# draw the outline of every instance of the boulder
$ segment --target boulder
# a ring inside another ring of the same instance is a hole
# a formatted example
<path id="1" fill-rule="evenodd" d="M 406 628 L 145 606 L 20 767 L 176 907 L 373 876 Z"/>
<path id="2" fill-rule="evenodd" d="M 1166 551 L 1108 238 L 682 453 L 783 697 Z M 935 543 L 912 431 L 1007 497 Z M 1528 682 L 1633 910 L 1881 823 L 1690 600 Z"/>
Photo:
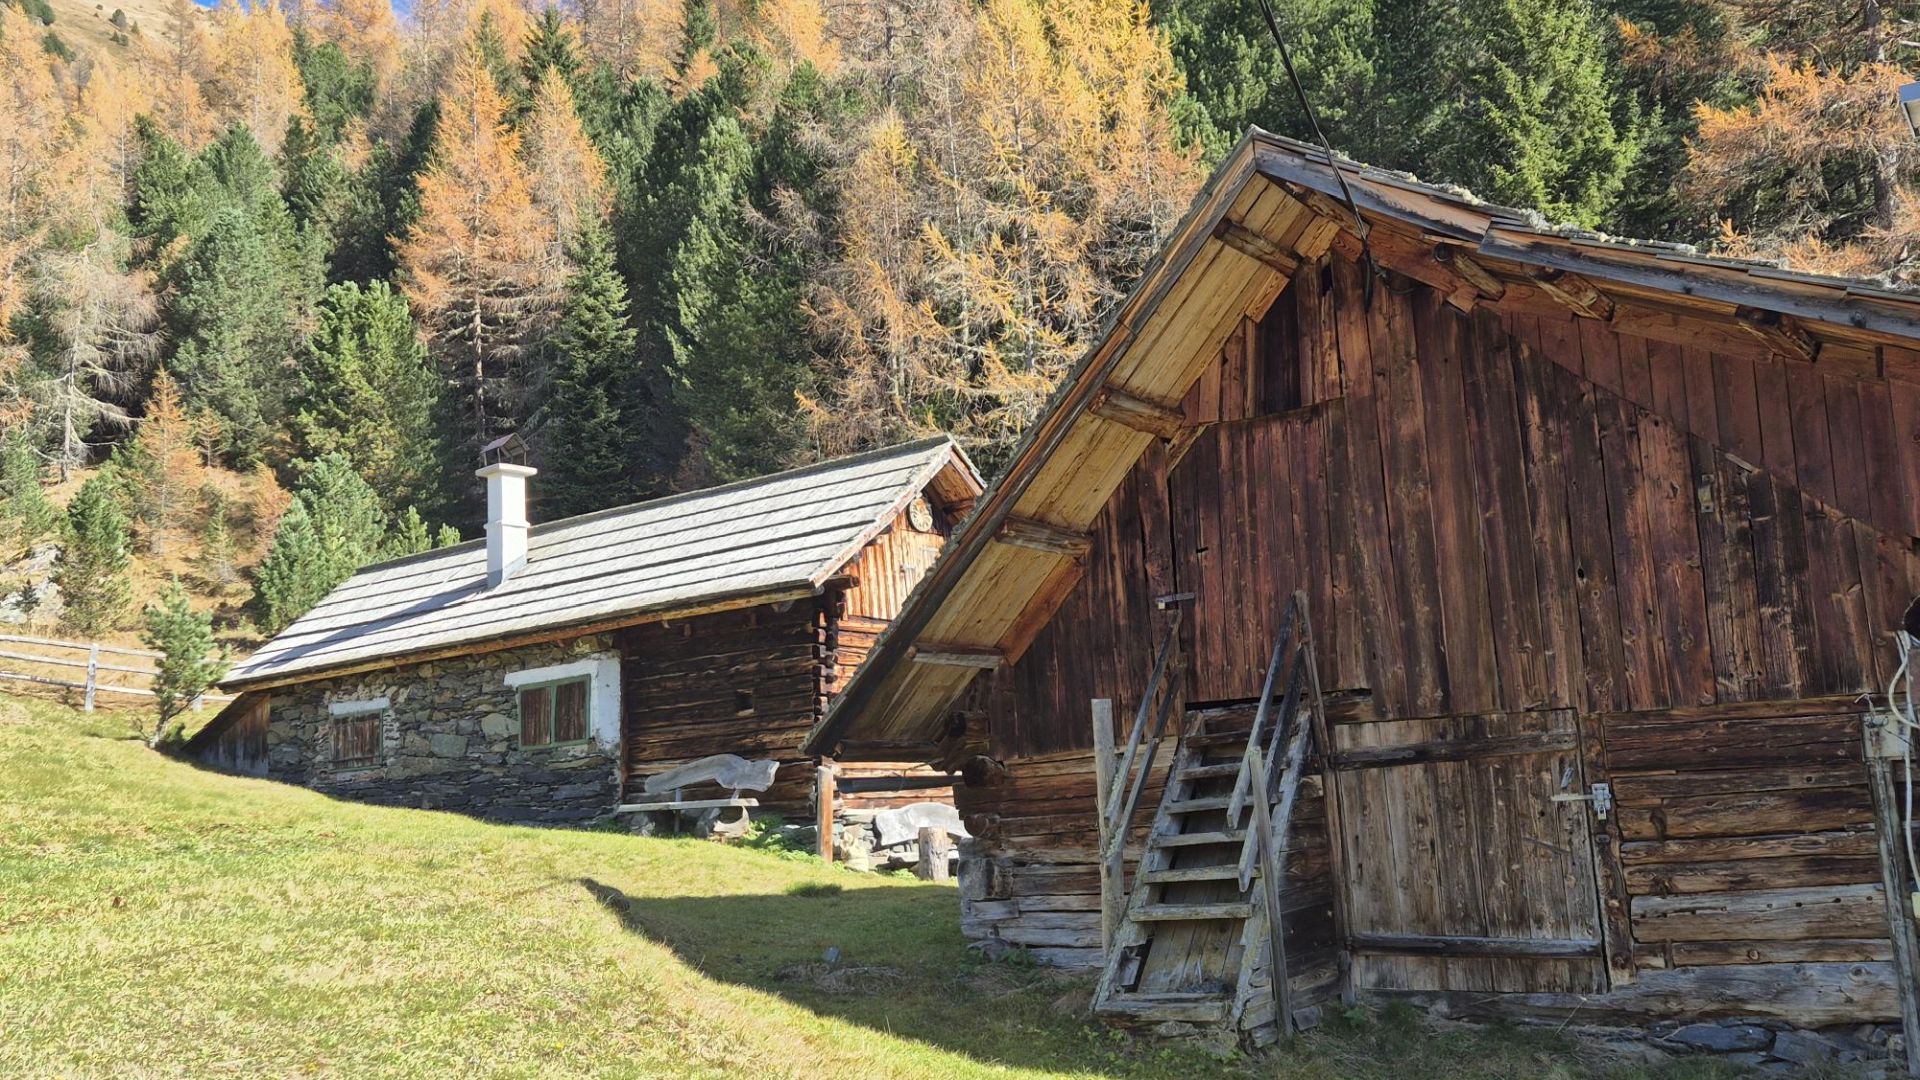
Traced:
<path id="1" fill-rule="evenodd" d="M 1661 1042 L 1682 1046 L 1691 1050 L 1719 1053 L 1761 1050 L 1767 1048 L 1775 1038 L 1774 1034 L 1758 1025 L 1697 1023 L 1681 1027 L 1664 1037 Z"/>

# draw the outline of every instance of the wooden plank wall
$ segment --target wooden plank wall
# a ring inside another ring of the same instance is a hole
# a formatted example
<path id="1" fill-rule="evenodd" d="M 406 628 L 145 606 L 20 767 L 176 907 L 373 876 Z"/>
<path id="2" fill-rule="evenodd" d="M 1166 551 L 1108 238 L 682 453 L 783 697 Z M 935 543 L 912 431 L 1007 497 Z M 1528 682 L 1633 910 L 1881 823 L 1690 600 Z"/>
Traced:
<path id="1" fill-rule="evenodd" d="M 1685 354 L 1586 324 L 1457 312 L 1432 291 L 1399 278 L 1378 284 L 1369 309 L 1358 268 L 1336 257 L 1283 295 L 1262 325 L 1238 336 L 1187 399 L 1190 416 L 1217 418 L 1170 469 L 1163 499 L 1145 462 L 1114 496 L 1098 530 L 1086 577 L 1019 661 L 992 677 L 990 723 L 994 753 L 1016 757 L 1086 746 L 1085 701 L 1112 696 L 1125 712 L 1145 677 L 1148 574 L 1160 542 L 1170 543 L 1173 587 L 1198 594 L 1188 617 L 1189 702 L 1251 698 L 1286 594 L 1298 584 L 1310 590 L 1325 686 L 1369 687 L 1386 718 L 1553 708 L 1613 712 L 1862 692 L 1880 683 L 1895 660 L 1890 633 L 1920 579 L 1905 524 L 1852 516 L 1784 477 L 1785 456 L 1745 458 L 1754 440 L 1677 421 L 1574 371 L 1572 357 L 1610 381 L 1659 389 L 1663 411 L 1693 400 Z M 1859 439 L 1834 438 L 1826 440 L 1829 456 L 1887 457 L 1884 466 L 1844 466 L 1850 480 L 1885 474 L 1872 491 L 1901 491 L 1900 464 L 1920 449 L 1880 439 L 1869 424 Z M 1874 401 L 1895 396 L 1888 383 L 1842 372 L 1820 376 Z M 1754 419 L 1790 417 L 1791 395 L 1776 399 L 1755 390 Z M 1884 517 L 1886 499 L 1870 495 L 1864 506 Z"/>
<path id="2" fill-rule="evenodd" d="M 1295 586 L 1309 590 L 1325 687 L 1369 688 L 1381 719 L 1568 710 L 1603 740 L 1621 801 L 1617 903 L 1632 909 L 1632 961 L 1652 984 L 1681 973 L 1656 968 L 1718 965 L 1732 986 L 1773 986 L 1779 972 L 1751 974 L 1750 964 L 1858 965 L 1883 1005 L 1885 933 L 1873 857 L 1855 714 L 1831 702 L 1880 686 L 1896 662 L 1890 633 L 1920 584 L 1920 357 L 1884 349 L 1885 368 L 1849 363 L 1843 349 L 1815 368 L 1675 347 L 1614 332 L 1598 322 L 1455 311 L 1430 289 L 1390 274 L 1367 303 L 1360 269 L 1336 256 L 1298 277 L 1261 323 L 1244 325 L 1185 401 L 1188 418 L 1209 426 L 1165 460 L 1144 460 L 1107 504 L 1083 581 L 1024 654 L 977 686 L 991 754 L 1009 763 L 1012 783 L 957 793 L 960 806 L 1011 823 L 981 834 L 982 863 L 1080 876 L 1071 890 L 994 885 L 969 920 L 970 932 L 1053 933 L 1043 922 L 1017 930 L 1027 896 L 1095 897 L 1087 700 L 1107 696 L 1128 716 L 1150 664 L 1151 596 L 1188 590 L 1186 699 L 1195 705 L 1253 698 L 1284 599 Z M 1674 749 L 1743 744 L 1763 730 L 1777 760 L 1738 761 Z M 1081 934 L 1043 947 L 1084 950 L 1090 918 L 1047 909 L 1040 914 Z"/>
<path id="3" fill-rule="evenodd" d="M 270 695 L 257 692 L 242 695 L 231 703 L 210 723 L 223 725 L 217 735 L 193 755 L 197 761 L 217 770 L 244 775 L 266 776 L 268 771 L 268 732 Z"/>
<path id="4" fill-rule="evenodd" d="M 1686 966 L 1802 962 L 1885 962 L 1892 958 L 1871 799 L 1861 751 L 1861 710 L 1852 698 L 1724 705 L 1589 717 L 1603 742 L 1605 766 L 1614 791 L 1621 858 L 1631 914 L 1634 967 L 1644 970 Z"/>
<path id="5" fill-rule="evenodd" d="M 902 511 L 887 531 L 868 545 L 861 554 L 846 569 L 858 582 L 844 591 L 848 617 L 878 620 L 883 624 L 899 613 L 906 596 L 930 567 L 944 543 L 944 525 L 936 519 L 934 531 L 924 532 L 912 529 L 907 511 Z M 932 512 L 937 519 L 943 513 L 936 509 Z"/>

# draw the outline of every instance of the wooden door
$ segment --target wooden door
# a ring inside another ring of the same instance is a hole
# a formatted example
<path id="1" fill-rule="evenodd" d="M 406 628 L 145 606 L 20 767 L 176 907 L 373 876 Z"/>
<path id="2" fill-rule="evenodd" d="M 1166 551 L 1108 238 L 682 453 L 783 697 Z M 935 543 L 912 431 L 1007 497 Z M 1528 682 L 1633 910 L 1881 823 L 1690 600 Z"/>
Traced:
<path id="1" fill-rule="evenodd" d="M 1593 843 L 1597 827 L 1582 762 L 1576 716 L 1568 710 L 1339 724 L 1333 729 L 1331 761 L 1340 814 L 1355 989 L 1522 992 L 1539 991 L 1594 992 L 1608 988 Z"/>

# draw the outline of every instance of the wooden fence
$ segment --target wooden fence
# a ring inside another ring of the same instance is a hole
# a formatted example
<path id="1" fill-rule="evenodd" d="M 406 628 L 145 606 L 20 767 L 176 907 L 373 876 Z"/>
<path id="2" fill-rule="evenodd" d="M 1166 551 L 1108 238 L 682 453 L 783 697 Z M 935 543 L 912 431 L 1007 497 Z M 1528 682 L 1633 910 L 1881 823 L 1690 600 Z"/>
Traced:
<path id="1" fill-rule="evenodd" d="M 154 698 L 155 694 L 151 686 L 156 670 L 151 666 L 141 666 L 141 661 L 157 660 L 162 654 L 153 651 L 101 644 L 73 642 L 0 634 L 0 684 L 11 682 L 78 690 L 84 693 L 84 710 L 92 712 L 98 695 L 104 694 Z M 194 703 L 195 709 L 207 702 L 225 702 L 233 700 L 231 696 L 208 693 Z M 60 677 L 75 673 L 73 669 L 84 669 L 84 679 Z M 147 685 L 127 685 L 142 680 Z"/>

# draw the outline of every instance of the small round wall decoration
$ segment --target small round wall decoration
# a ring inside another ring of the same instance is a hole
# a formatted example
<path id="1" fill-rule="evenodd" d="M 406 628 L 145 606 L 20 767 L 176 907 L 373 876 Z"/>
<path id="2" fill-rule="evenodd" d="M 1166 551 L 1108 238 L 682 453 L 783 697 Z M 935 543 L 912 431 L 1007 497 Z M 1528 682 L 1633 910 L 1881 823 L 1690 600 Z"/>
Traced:
<path id="1" fill-rule="evenodd" d="M 908 523 L 915 531 L 928 532 L 933 531 L 933 512 L 929 503 L 923 496 L 913 500 L 908 509 Z"/>

